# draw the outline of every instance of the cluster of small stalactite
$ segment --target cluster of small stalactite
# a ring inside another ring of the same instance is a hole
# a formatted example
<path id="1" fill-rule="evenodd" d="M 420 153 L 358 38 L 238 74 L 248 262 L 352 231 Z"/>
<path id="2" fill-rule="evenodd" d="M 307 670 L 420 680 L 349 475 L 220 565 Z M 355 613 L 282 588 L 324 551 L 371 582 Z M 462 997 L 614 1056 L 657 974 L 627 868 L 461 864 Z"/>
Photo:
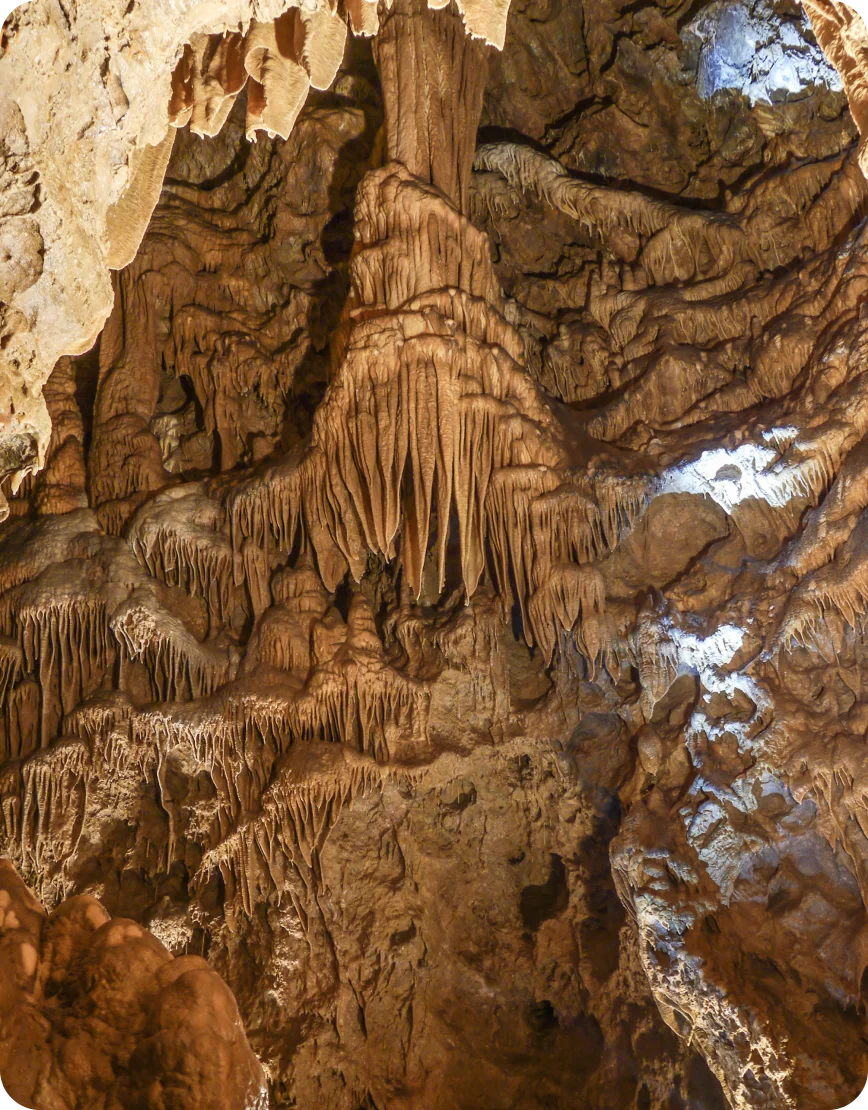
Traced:
<path id="1" fill-rule="evenodd" d="M 162 771 L 169 756 L 207 772 L 216 787 L 216 806 L 205 813 L 203 850 L 210 850 L 261 809 L 280 760 L 305 747 L 344 746 L 358 754 L 361 769 L 390 763 L 390 741 L 400 740 L 403 757 L 414 748 L 419 759 L 426 756 L 427 691 L 424 684 L 403 676 L 386 662 L 367 603 L 357 596 L 341 635 L 332 618 L 325 640 L 316 636 L 318 619 L 308 624 L 302 686 L 287 675 L 284 685 L 257 684 L 254 670 L 246 682 L 221 681 L 220 659 L 208 645 L 199 645 L 176 617 L 155 607 L 155 598 L 137 590 L 119 607 L 110 620 L 117 643 L 119 691 L 71 698 L 68 705 L 57 704 L 58 725 L 45 741 L 32 734 L 21 751 L 11 750 L 13 776 L 3 789 L 7 844 L 26 875 L 39 875 L 44 897 L 52 890 L 63 893 L 64 866 L 73 858 L 76 840 L 87 814 L 88 792 L 116 776 L 144 786 L 150 781 L 163 791 Z M 139 657 L 144 663 L 158 704 L 135 706 L 124 691 L 124 660 Z M 173 828 L 163 849 L 166 868 L 175 859 L 177 839 Z M 12 654 L 11 678 L 26 667 L 20 649 Z M 96 648 L 86 660 L 89 667 L 106 660 Z M 53 691 L 36 687 L 44 702 Z M 35 715 L 31 723 L 37 731 L 44 719 Z M 318 641 L 320 655 L 312 654 L 313 641 Z M 185 646 L 193 648 L 192 656 L 183 655 Z M 171 797 L 163 798 L 171 815 Z M 318 789 L 315 774 L 310 789 Z"/>
<path id="2" fill-rule="evenodd" d="M 150 576 L 174 587 L 178 587 L 194 597 L 204 597 L 217 622 L 223 624 L 231 620 L 234 610 L 241 601 L 238 588 L 243 586 L 243 573 L 236 556 L 222 532 L 222 515 L 219 504 L 203 494 L 196 493 L 195 488 L 179 498 L 158 496 L 145 504 L 129 524 L 127 536 L 131 549 Z"/>
<path id="3" fill-rule="evenodd" d="M 577 639 L 596 661 L 607 644 L 598 624 L 605 599 L 593 571 L 580 569 L 613 547 L 644 510 L 649 476 L 619 469 L 617 458 L 594 457 L 592 444 L 566 448 L 565 431 L 520 364 L 522 341 L 500 313 L 503 305 L 484 242 L 472 225 L 436 194 L 395 165 L 367 178 L 356 205 L 361 248 L 353 257 L 352 328 L 344 344 L 341 366 L 316 414 L 310 443 L 303 457 L 275 464 L 230 493 L 227 509 L 236 550 L 244 538 L 290 551 L 299 537 L 314 550 L 323 583 L 332 590 L 349 570 L 358 581 L 371 551 L 393 561 L 400 552 L 402 572 L 411 597 L 420 597 L 427 554 L 432 545 L 436 592 L 444 590 L 451 516 L 456 518 L 462 580 L 467 599 L 475 594 L 487 566 L 507 604 L 517 594 L 528 644 L 541 643 L 550 660 L 559 629 L 571 631 L 583 611 L 589 619 L 588 637 Z M 412 269 L 397 264 L 412 251 L 421 254 Z M 436 217 L 437 238 L 419 234 Z"/>
<path id="4" fill-rule="evenodd" d="M 765 500 L 790 542 L 775 562 L 774 577 L 795 587 L 777 628 L 769 634 L 777 647 L 801 640 L 833 609 L 853 626 L 865 610 L 859 520 L 864 507 L 865 378 L 861 366 L 864 348 L 865 242 L 865 181 L 852 150 L 821 161 L 762 173 L 730 199 L 724 212 L 698 212 L 636 193 L 618 192 L 574 178 L 554 160 L 530 149 L 504 143 L 480 147 L 477 153 L 479 195 L 495 221 L 503 182 L 582 223 L 622 263 L 604 265 L 588 282 L 584 326 L 576 333 L 532 340 L 529 352 L 538 380 L 568 400 L 594 400 L 579 417 L 588 435 L 635 449 L 673 471 L 686 470 L 708 445 L 707 421 L 715 420 L 715 440 L 765 451 L 756 496 Z M 707 480 L 657 486 L 715 496 L 713 475 Z"/>
<path id="5" fill-rule="evenodd" d="M 413 771 L 394 772 L 370 764 L 348 762 L 317 774 L 314 778 L 296 781 L 280 773 L 262 797 L 261 811 L 242 823 L 216 846 L 205 853 L 193 880 L 194 888 L 201 889 L 217 873 L 226 887 L 228 901 L 234 912 L 241 910 L 250 918 L 256 906 L 275 891 L 279 901 L 288 900 L 300 922 L 305 928 L 319 880 L 319 856 L 327 838 L 342 809 L 356 797 L 381 788 L 385 779 L 394 774 L 408 785 L 414 779 Z M 293 879 L 300 880 L 305 897 L 300 898 L 298 884 Z"/>

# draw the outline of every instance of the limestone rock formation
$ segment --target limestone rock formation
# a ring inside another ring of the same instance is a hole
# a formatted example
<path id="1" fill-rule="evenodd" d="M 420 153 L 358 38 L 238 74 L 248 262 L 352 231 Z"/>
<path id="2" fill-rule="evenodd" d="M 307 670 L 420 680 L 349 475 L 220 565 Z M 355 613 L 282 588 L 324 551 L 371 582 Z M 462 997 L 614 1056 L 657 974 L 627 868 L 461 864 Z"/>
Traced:
<path id="1" fill-rule="evenodd" d="M 8 154 L 0 232 L 15 263 L 2 271 L 11 380 L 22 396 L 2 442 L 8 517 L 0 526 L 0 949 L 8 966 L 0 1001 L 0 1069 L 8 1088 L 39 1109 L 195 1106 L 359 1110 L 832 1110 L 855 1099 L 868 1073 L 868 819 L 866 813 L 868 546 L 868 182 L 865 173 L 862 30 L 838 5 L 600 0 L 482 0 L 280 5 L 132 5 L 103 14 L 33 1 L 10 22 L 0 63 Z M 83 172 L 61 190 L 72 132 Z"/>
<path id="2" fill-rule="evenodd" d="M 145 1107 L 219 1105 L 244 1110 L 268 1106 L 262 1067 L 247 1044 L 237 1007 L 230 991 L 200 956 L 186 955 L 176 959 L 135 921 L 111 918 L 99 902 L 87 896 L 70 897 L 47 915 L 6 860 L 0 862 L 0 904 L 4 995 L 0 1012 L 0 1063 L 5 1088 L 21 1105 L 92 1105 Z"/>
<path id="3" fill-rule="evenodd" d="M 80 354 L 92 347 L 112 307 L 111 269 L 123 269 L 135 255 L 158 198 L 177 128 L 188 124 L 196 134 L 211 135 L 220 129 L 237 95 L 247 84 L 247 135 L 253 139 L 258 129 L 287 138 L 310 89 L 329 88 L 342 57 L 348 24 L 361 36 L 377 32 L 377 0 L 230 0 L 186 0 L 180 5 L 157 0 L 62 7 L 36 2 L 15 9 L 4 24 L 0 66 L 0 260 L 4 266 L 0 284 L 0 467 L 18 480 L 42 463 L 51 424 L 40 392 L 58 356 Z M 462 0 L 460 7 L 468 34 L 502 46 L 509 0 Z"/>

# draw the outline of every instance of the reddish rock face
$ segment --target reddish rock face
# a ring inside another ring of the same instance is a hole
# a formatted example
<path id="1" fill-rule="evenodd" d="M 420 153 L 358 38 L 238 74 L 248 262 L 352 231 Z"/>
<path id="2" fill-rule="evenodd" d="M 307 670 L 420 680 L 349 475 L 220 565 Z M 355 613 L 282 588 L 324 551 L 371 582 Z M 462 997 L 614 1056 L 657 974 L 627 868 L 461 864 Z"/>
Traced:
<path id="1" fill-rule="evenodd" d="M 504 3 L 399 1 L 273 12 L 191 40 L 166 72 L 167 114 L 178 134 L 148 156 L 138 188 L 112 200 L 117 269 L 111 315 L 91 352 L 58 360 L 43 393 L 53 426 L 44 466 L 13 491 L 0 539 L 0 1072 L 10 1094 L 39 1110 L 280 1110 L 832 1110 L 855 1099 L 866 1078 L 866 606 L 868 575 L 867 185 L 860 162 L 864 32 L 836 4 L 786 5 L 514 2 L 501 43 Z M 8 226 L 34 249 L 2 281 L 40 290 L 35 244 L 47 217 L 29 209 Z M 4 474 L 27 470 L 36 447 L 0 432 Z M 17 162 L 44 156 L 8 112 Z M 138 224 L 149 193 L 160 196 L 137 251 Z"/>

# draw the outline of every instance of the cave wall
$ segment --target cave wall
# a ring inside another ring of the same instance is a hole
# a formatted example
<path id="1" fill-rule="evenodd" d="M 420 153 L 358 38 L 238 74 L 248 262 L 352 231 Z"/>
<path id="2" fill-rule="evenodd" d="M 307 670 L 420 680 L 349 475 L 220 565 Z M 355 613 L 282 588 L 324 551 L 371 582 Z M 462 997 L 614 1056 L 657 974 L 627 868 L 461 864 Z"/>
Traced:
<path id="1" fill-rule="evenodd" d="M 862 169 L 859 27 L 838 5 L 796 5 L 513 1 L 503 40 L 472 21 L 505 19 L 505 6 L 394 1 L 376 14 L 353 11 L 325 77 L 316 79 L 300 10 L 232 15 L 195 12 L 150 50 L 148 98 L 131 99 L 156 131 L 176 125 L 142 241 L 111 277 L 105 227 L 89 239 L 92 267 L 56 248 L 89 288 L 52 271 L 60 295 L 91 315 L 90 351 L 46 347 L 44 467 L 5 489 L 9 516 L 0 527 L 0 815 L 2 950 L 16 988 L 0 996 L 0 1070 L 8 1090 L 33 1106 L 332 1108 L 835 1108 L 855 1099 L 868 1072 L 865 779 L 865 418 L 866 182 Z M 82 222 L 122 198 L 121 173 L 71 205 Z M 38 8 L 14 30 L 2 67 L 57 9 Z M 142 144 L 120 121 L 99 142 Z M 225 1023 L 215 1032 L 200 1015 L 216 1005 Z M 222 1070 L 204 1075 L 218 1043 Z"/>

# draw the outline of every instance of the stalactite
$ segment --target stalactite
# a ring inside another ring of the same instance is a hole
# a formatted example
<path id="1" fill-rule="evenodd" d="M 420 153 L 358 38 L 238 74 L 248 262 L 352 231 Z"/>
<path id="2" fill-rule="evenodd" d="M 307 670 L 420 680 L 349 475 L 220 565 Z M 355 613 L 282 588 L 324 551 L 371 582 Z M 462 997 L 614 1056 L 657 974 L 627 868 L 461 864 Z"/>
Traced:
<path id="1" fill-rule="evenodd" d="M 178 617 L 162 608 L 148 588 L 139 588 L 132 593 L 124 604 L 111 617 L 110 626 L 118 642 L 131 659 L 142 659 L 147 667 L 158 700 L 177 700 L 206 697 L 230 677 L 233 665 L 228 650 L 209 644 L 200 644 Z"/>
<path id="2" fill-rule="evenodd" d="M 641 703 L 646 717 L 650 717 L 654 707 L 663 697 L 677 676 L 678 658 L 675 646 L 665 632 L 659 617 L 650 606 L 645 606 L 639 615 L 633 637 L 633 651 L 642 689 Z"/>
<path id="3" fill-rule="evenodd" d="M 84 431 L 81 413 L 76 400 L 76 382 L 73 362 L 68 358 L 60 358 L 45 386 L 43 392 L 52 423 L 52 434 L 45 467 L 35 480 L 33 493 L 37 510 L 42 515 L 65 514 L 87 506 L 86 493 L 86 471 L 84 455 Z"/>
<path id="4" fill-rule="evenodd" d="M 238 602 L 236 584 L 242 579 L 237 556 L 221 532 L 223 513 L 218 503 L 192 489 L 181 487 L 180 496 L 166 495 L 158 496 L 144 506 L 130 522 L 127 533 L 129 545 L 149 574 L 171 586 L 180 587 L 192 595 L 204 597 L 213 612 L 222 623 L 230 618 Z"/>
<path id="5" fill-rule="evenodd" d="M 101 598 L 85 597 L 50 605 L 20 607 L 18 613 L 27 669 L 37 671 L 44 700 L 51 698 L 55 685 L 59 692 L 59 704 L 63 712 L 69 712 L 88 691 L 93 679 L 106 668 L 108 656 L 108 639 L 106 634 L 105 603 Z"/>
<path id="6" fill-rule="evenodd" d="M 249 695 L 240 700 L 218 698 L 209 709 L 200 704 L 192 705 L 189 714 L 152 710 L 134 717 L 133 732 L 143 738 L 149 735 L 165 750 L 183 742 L 199 764 L 215 772 L 215 782 L 227 797 L 230 810 L 236 810 L 235 786 L 241 765 L 232 762 L 239 758 L 257 783 L 266 779 L 271 762 L 297 742 L 323 741 L 347 745 L 384 763 L 389 760 L 389 738 L 401 736 L 424 752 L 429 695 L 423 684 L 407 679 L 384 663 L 371 658 L 355 658 L 355 652 L 316 671 L 301 695 Z"/>
<path id="7" fill-rule="evenodd" d="M 346 744 L 382 763 L 388 762 L 390 757 L 390 741 L 403 734 L 411 739 L 411 746 L 424 753 L 427 740 L 428 693 L 423 686 L 403 677 L 389 668 L 367 665 L 353 660 L 336 669 L 318 673 L 311 681 L 305 695 L 294 704 L 291 720 L 294 733 L 303 741 L 319 740 Z"/>
<path id="8" fill-rule="evenodd" d="M 12 688 L 16 683 L 22 671 L 24 659 L 23 652 L 19 644 L 11 639 L 3 637 L 0 641 L 0 703 L 5 704 Z"/>
<path id="9" fill-rule="evenodd" d="M 280 549 L 289 551 L 300 528 L 313 547 L 325 586 L 333 590 L 348 565 L 357 580 L 364 572 L 364 552 L 371 550 L 395 558 L 399 533 L 403 564 L 412 592 L 418 597 L 434 512 L 438 521 L 435 543 L 440 589 L 445 583 L 449 512 L 456 510 L 464 585 L 468 598 L 477 588 L 485 565 L 487 538 L 491 539 L 500 590 L 509 598 L 515 581 L 523 609 L 538 581 L 530 576 L 534 558 L 541 562 L 535 573 L 540 580 L 551 564 L 567 558 L 586 561 L 614 545 L 645 507 L 645 485 L 641 479 L 572 476 L 562 449 L 552 435 L 552 418 L 536 390 L 506 349 L 519 353 L 522 344 L 497 313 L 497 300 L 489 311 L 479 295 L 493 296 L 485 260 L 463 273 L 451 260 L 449 237 L 428 244 L 422 274 L 441 266 L 443 283 L 461 282 L 477 299 L 419 299 L 418 287 L 395 288 L 387 249 L 403 235 L 410 218 L 405 192 L 446 218 L 450 234 L 473 238 L 474 234 L 455 212 L 390 166 L 361 194 L 356 211 L 364 249 L 354 258 L 354 278 L 361 303 L 411 304 L 398 313 L 358 322 L 348 339 L 342 370 L 317 413 L 311 445 L 303 458 L 278 465 L 231 495 L 228 507 L 234 547 L 247 535 L 259 546 L 272 534 Z M 460 307 L 458 322 L 440 313 Z"/>
<path id="10" fill-rule="evenodd" d="M 344 13 L 327 7 L 308 9 L 291 8 L 271 23 L 254 20 L 245 34 L 196 35 L 187 46 L 173 74 L 169 121 L 177 128 L 188 124 L 197 135 L 214 136 L 221 130 L 241 89 L 248 85 L 246 130 L 248 139 L 255 140 L 258 129 L 287 139 L 311 88 L 324 89 L 330 87 L 342 58 L 347 29 Z"/>
<path id="11" fill-rule="evenodd" d="M 250 399 L 255 399 L 255 416 L 266 438 L 273 438 L 279 429 L 285 399 L 291 390 L 294 373 L 302 352 L 285 341 L 302 328 L 312 305 L 310 297 L 299 291 L 292 291 L 285 304 L 271 304 L 254 285 L 248 290 L 246 311 L 235 320 L 233 334 L 225 335 L 222 306 L 230 302 L 225 289 L 218 284 L 209 290 L 206 302 L 180 305 L 172 318 L 172 370 L 176 378 L 189 378 L 201 403 L 204 435 L 219 446 L 220 468 L 227 471 L 249 454 Z M 205 267 L 231 272 L 236 261 L 233 251 L 222 243 L 219 226 L 203 230 L 201 237 L 189 234 Z M 166 466 L 173 471 L 180 468 L 171 456 Z M 254 245 L 264 255 L 267 243 Z M 190 294 L 182 287 L 176 295 Z M 227 281 L 231 289 L 238 279 Z"/>
<path id="12" fill-rule="evenodd" d="M 268 579 L 268 560 L 267 553 L 248 538 L 242 545 L 241 553 L 244 571 L 243 582 L 247 587 L 254 617 L 258 617 L 268 609 L 271 599 L 271 594 Z"/>
<path id="13" fill-rule="evenodd" d="M 5 747 L 10 759 L 23 758 L 41 745 L 41 694 L 39 685 L 35 680 L 25 678 L 10 688 L 4 707 L 3 721 L 5 733 Z"/>
<path id="14" fill-rule="evenodd" d="M 4 843 L 14 845 L 20 844 L 21 828 L 22 786 L 20 763 L 18 760 L 4 762 L 0 769 L 0 816 Z"/>
<path id="15" fill-rule="evenodd" d="M 88 749 L 81 741 L 65 739 L 34 755 L 21 765 L 23 799 L 19 832 L 22 869 L 35 878 L 41 897 L 63 892 L 63 879 L 55 873 L 71 856 L 79 837 L 86 799 L 87 768 L 90 761 Z"/>
<path id="16" fill-rule="evenodd" d="M 0 760 L 17 758 L 28 754 L 34 743 L 27 735 L 36 731 L 29 724 L 28 716 L 35 726 L 38 715 L 38 706 L 33 706 L 32 716 L 27 714 L 27 709 L 22 703 L 22 697 L 32 684 L 19 682 L 24 668 L 24 652 L 17 641 L 7 637 L 0 637 Z"/>
<path id="17" fill-rule="evenodd" d="M 222 832 L 242 815 L 259 809 L 261 796 L 269 781 L 275 761 L 289 746 L 286 726 L 280 716 L 281 703 L 253 697 L 216 708 L 218 716 L 198 711 L 186 727 L 180 722 L 162 721 L 163 735 L 157 741 L 164 752 L 181 743 L 196 762 L 207 769 L 218 792 L 218 822 Z M 137 719 L 134 730 L 159 728 L 158 718 L 152 716 L 145 720 Z"/>
<path id="18" fill-rule="evenodd" d="M 546 579 L 530 598 L 528 607 L 531 623 L 548 663 L 553 657 L 559 630 L 572 631 L 578 644 L 593 666 L 609 646 L 606 625 L 602 622 L 605 612 L 605 591 L 602 575 L 592 567 L 561 563 L 553 565 Z"/>

